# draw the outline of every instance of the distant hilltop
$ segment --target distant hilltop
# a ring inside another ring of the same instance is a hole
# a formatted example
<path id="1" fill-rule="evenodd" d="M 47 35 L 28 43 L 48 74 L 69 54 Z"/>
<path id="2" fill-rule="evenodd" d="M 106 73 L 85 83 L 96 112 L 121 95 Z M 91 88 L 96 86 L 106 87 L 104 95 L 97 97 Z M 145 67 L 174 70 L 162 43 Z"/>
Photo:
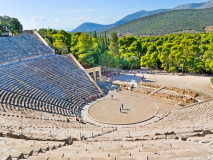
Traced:
<path id="1" fill-rule="evenodd" d="M 128 15 L 116 22 L 112 24 L 106 25 L 105 25 L 94 23 L 87 22 L 82 24 L 70 32 L 92 32 L 96 30 L 97 31 L 103 31 L 116 27 L 120 25 L 128 22 L 134 20 L 144 17 L 149 16 L 151 15 L 160 13 L 172 10 L 189 9 L 200 9 L 209 8 L 213 7 L 213 0 L 209 0 L 211 1 L 200 3 L 192 3 L 180 5 L 174 8 L 170 9 L 161 9 L 150 11 L 148 11 L 142 10 L 135 13 L 131 14 Z"/>
<path id="2" fill-rule="evenodd" d="M 112 31 L 114 31 L 118 33 L 120 37 L 125 35 L 142 36 L 153 36 L 164 35 L 172 33 L 192 33 L 209 32 L 213 31 L 213 8 L 208 8 L 204 9 L 194 9 L 174 10 L 165 12 L 145 17 L 134 20 L 118 26 L 108 30 L 106 32 L 107 35 L 110 35 Z M 105 33 L 101 33 L 99 34 L 103 34 Z"/>

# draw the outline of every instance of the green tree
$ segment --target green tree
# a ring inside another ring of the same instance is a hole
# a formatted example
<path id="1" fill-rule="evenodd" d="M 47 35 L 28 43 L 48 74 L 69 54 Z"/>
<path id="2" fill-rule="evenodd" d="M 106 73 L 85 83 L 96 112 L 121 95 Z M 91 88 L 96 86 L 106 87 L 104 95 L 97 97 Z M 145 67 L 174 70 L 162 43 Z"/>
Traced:
<path id="1" fill-rule="evenodd" d="M 70 51 L 71 39 L 71 33 L 67 32 L 63 30 L 58 31 L 56 34 L 54 34 L 52 35 L 53 43 L 54 48 L 55 46 L 56 51 L 60 53 L 60 54 L 63 53 L 68 53 L 69 49 Z M 59 47 L 60 45 L 60 49 L 57 49 L 57 47 Z M 64 52 L 61 52 L 62 51 Z"/>
<path id="2" fill-rule="evenodd" d="M 23 28 L 22 25 L 17 18 L 12 18 L 8 16 L 0 16 L 0 36 L 10 35 L 9 34 L 10 32 L 13 36 L 23 32 Z"/>
<path id="3" fill-rule="evenodd" d="M 53 46 L 56 52 L 60 54 L 64 54 L 68 53 L 68 49 L 67 45 L 60 40 L 55 40 L 57 41 L 53 42 Z"/>
<path id="4" fill-rule="evenodd" d="M 105 53 L 100 55 L 99 60 L 99 65 L 104 66 L 108 68 L 118 68 L 119 66 L 119 61 L 118 57 L 117 57 L 110 52 L 105 52 Z"/>
<path id="5" fill-rule="evenodd" d="M 78 56 L 78 60 L 82 65 L 83 66 L 86 68 L 89 68 L 94 66 L 95 58 L 94 60 L 92 51 L 89 51 L 83 54 L 81 54 Z"/>
<path id="6" fill-rule="evenodd" d="M 79 38 L 82 33 L 83 32 L 77 32 L 73 33 L 73 34 L 71 38 L 71 45 L 70 50 L 72 54 L 73 52 L 74 56 L 77 51 L 78 51 L 76 45 L 78 44 Z"/>
<path id="7" fill-rule="evenodd" d="M 180 45 L 176 44 L 177 45 L 172 46 L 171 50 L 171 54 L 169 55 L 169 59 L 170 59 L 172 66 L 170 66 L 174 68 L 171 69 L 170 67 L 170 71 L 172 72 L 176 72 L 178 73 L 180 69 L 181 59 L 181 58 L 183 54 L 183 49 Z"/>
<path id="8" fill-rule="evenodd" d="M 78 34 L 73 34 L 72 39 L 71 50 L 80 63 L 86 68 L 95 66 L 98 62 L 98 58 L 99 56 L 100 50 L 98 46 L 98 44 L 95 39 L 90 37 L 88 34 L 89 33 L 76 33 Z"/>
<path id="9" fill-rule="evenodd" d="M 120 58 L 119 48 L 118 41 L 118 37 L 116 32 L 112 32 L 111 35 L 111 37 L 109 49 L 111 53 L 119 58 Z"/>
<path id="10" fill-rule="evenodd" d="M 93 36 L 93 38 L 97 39 L 97 36 L 96 29 Z"/>
<path id="11" fill-rule="evenodd" d="M 10 31 L 14 37 L 14 35 L 15 35 L 19 35 L 18 34 L 23 32 L 23 28 L 22 25 L 17 18 L 11 18 L 10 27 Z"/>
<path id="12" fill-rule="evenodd" d="M 205 67 L 205 70 L 210 73 L 212 72 L 213 68 L 213 51 L 208 51 L 204 53 L 203 59 Z"/>
<path id="13" fill-rule="evenodd" d="M 196 54 L 194 53 L 198 51 L 198 48 L 194 39 L 188 37 L 187 39 L 183 39 L 181 42 L 181 46 L 183 47 L 183 54 L 182 58 L 183 57 L 182 72 L 183 74 L 185 71 L 185 67 L 187 60 L 188 56 L 192 54 Z"/>
<path id="14" fill-rule="evenodd" d="M 129 51 L 130 52 L 134 54 L 134 56 L 138 57 L 140 59 L 143 53 L 142 52 L 142 45 L 140 41 L 139 40 L 135 40 L 129 47 L 128 49 Z"/>
<path id="15" fill-rule="evenodd" d="M 52 35 L 57 33 L 55 29 L 47 28 L 49 29 L 42 28 L 38 30 L 38 32 L 45 40 L 48 39 L 47 44 L 48 42 L 49 41 L 52 45 L 53 42 Z"/>

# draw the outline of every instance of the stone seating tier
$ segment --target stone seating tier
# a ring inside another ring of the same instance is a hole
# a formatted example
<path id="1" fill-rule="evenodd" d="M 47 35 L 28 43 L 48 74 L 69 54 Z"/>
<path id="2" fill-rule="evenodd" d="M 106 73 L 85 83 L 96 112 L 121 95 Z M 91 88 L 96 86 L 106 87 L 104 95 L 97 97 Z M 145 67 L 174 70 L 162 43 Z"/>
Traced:
<path id="1" fill-rule="evenodd" d="M 82 105 L 84 99 L 86 99 L 95 94 L 100 94 L 100 91 L 96 87 L 89 79 L 84 72 L 80 69 L 72 62 L 68 58 L 64 56 L 52 55 L 47 57 L 43 57 L 5 67 L 0 68 L 0 81 L 1 79 L 0 87 L 1 89 L 10 93 L 10 94 L 6 96 L 3 93 L 1 96 L 4 103 L 16 105 L 20 106 L 22 105 L 32 109 L 55 112 L 58 110 L 57 107 L 62 108 L 69 111 L 73 110 L 73 112 L 78 111 Z M 70 114 L 71 113 L 64 113 L 70 115 Z"/>
<path id="2" fill-rule="evenodd" d="M 1 63 L 3 64 L 4 62 L 18 60 L 24 58 L 31 57 L 39 55 L 52 54 L 53 52 L 53 51 L 50 47 L 45 45 L 38 37 L 38 35 L 34 34 L 23 34 L 23 35 L 12 37 L 0 37 L 0 53 L 1 57 L 0 62 Z"/>
<path id="3" fill-rule="evenodd" d="M 57 150 L 57 152 L 51 151 L 44 154 L 39 154 L 38 156 L 30 157 L 29 156 L 29 160 L 37 160 L 41 159 L 48 160 L 53 160 L 57 159 L 64 160 L 80 160 L 84 159 L 105 160 L 128 160 L 132 159 L 137 160 L 163 160 L 168 159 L 172 160 L 179 159 L 210 159 L 213 157 L 209 151 L 213 147 L 206 148 L 206 144 L 199 144 L 192 142 L 186 142 L 175 140 L 160 140 L 152 141 L 144 141 L 140 142 L 134 141 L 136 142 L 126 141 L 125 142 L 119 141 L 113 141 L 107 142 L 109 141 L 95 142 L 79 142 L 72 145 L 63 147 Z"/>
<path id="4" fill-rule="evenodd" d="M 0 137 L 4 135 L 11 138 L 23 139 L 30 140 L 30 139 L 35 140 L 53 140 L 59 141 L 64 140 L 71 136 L 79 140 L 83 136 L 88 138 L 94 136 L 101 135 L 110 131 L 112 131 L 115 129 L 112 127 L 102 127 L 96 126 L 90 123 L 81 123 L 77 121 L 75 117 L 65 116 L 62 114 L 53 113 L 37 110 L 32 109 L 24 107 L 18 107 L 13 105 L 7 104 L 0 104 L 0 116 L 1 120 L 0 125 Z M 61 110 L 62 113 L 67 110 Z"/>

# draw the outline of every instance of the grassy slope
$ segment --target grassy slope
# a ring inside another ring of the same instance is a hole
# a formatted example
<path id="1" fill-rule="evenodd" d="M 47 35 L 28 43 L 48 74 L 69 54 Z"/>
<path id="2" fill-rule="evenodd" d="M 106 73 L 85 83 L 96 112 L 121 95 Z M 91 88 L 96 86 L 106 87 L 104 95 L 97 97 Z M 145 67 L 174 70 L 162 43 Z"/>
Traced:
<path id="1" fill-rule="evenodd" d="M 135 20 L 129 22 L 118 26 L 114 28 L 107 30 L 107 34 L 109 35 L 112 31 L 116 31 L 118 33 L 122 35 L 129 33 L 135 36 L 146 35 L 163 35 L 172 33 L 184 30 L 193 30 L 201 32 L 204 32 L 205 27 L 208 26 L 213 25 L 213 8 L 210 8 L 206 9 L 198 9 L 192 10 L 188 9 L 184 10 L 179 10 L 169 11 L 149 16 Z"/>

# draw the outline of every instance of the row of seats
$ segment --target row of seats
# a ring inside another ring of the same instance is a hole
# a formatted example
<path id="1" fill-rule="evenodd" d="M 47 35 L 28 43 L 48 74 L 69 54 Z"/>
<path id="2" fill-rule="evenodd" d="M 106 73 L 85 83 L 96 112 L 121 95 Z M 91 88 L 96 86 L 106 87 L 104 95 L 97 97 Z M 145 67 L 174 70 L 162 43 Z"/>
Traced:
<path id="1" fill-rule="evenodd" d="M 9 103 L 13 100 L 19 99 L 20 103 L 25 104 L 34 101 L 38 101 L 42 104 L 58 106 L 59 108 L 63 108 L 70 111 L 75 112 L 78 107 L 82 106 L 84 101 L 90 97 L 101 93 L 96 87 L 89 79 L 84 72 L 80 69 L 72 62 L 66 57 L 57 55 L 50 55 L 52 56 L 38 58 L 30 61 L 19 63 L 6 67 L 0 68 L 0 74 L 2 75 L 0 78 L 0 89 L 16 94 L 20 95 L 25 98 L 21 99 L 17 96 L 9 101 L 6 99 L 7 103 Z M 33 105 L 26 104 L 28 107 Z M 49 110 L 48 108 L 43 111 Z M 32 100 L 27 100 L 28 99 L 34 99 Z M 39 107 L 35 109 L 44 107 Z M 18 105 L 14 103 L 12 104 Z"/>
<path id="2" fill-rule="evenodd" d="M 184 108 L 182 108 L 172 111 L 171 112 L 166 119 L 166 121 L 171 121 L 188 120 L 195 120 L 199 118 L 205 118 L 209 116 L 213 116 L 213 100 L 208 100 L 208 101 L 192 105 L 188 107 Z"/>
<path id="3" fill-rule="evenodd" d="M 20 139 L 5 138 L 1 137 L 0 138 L 0 159 L 2 160 L 22 159 L 26 159 L 31 156 L 35 156 L 39 154 L 40 153 L 45 153 L 46 151 L 50 151 L 56 149 L 65 145 L 65 142 L 44 141 L 34 141 L 28 140 L 28 141 Z"/>
<path id="4" fill-rule="evenodd" d="M 181 159 L 188 160 L 204 160 L 213 159 L 213 155 L 208 151 L 213 149 L 211 145 L 208 149 L 205 144 L 199 144 L 192 142 L 186 142 L 175 140 L 154 140 L 152 141 L 113 141 L 107 142 L 109 141 L 87 142 L 78 142 L 70 146 L 63 147 L 57 150 L 57 152 L 52 151 L 32 157 L 29 157 L 29 160 L 37 160 L 41 159 L 46 160 L 102 160 L 162 160 L 183 160 Z"/>
<path id="5" fill-rule="evenodd" d="M 86 138 L 93 137 L 107 133 L 116 130 L 112 127 L 106 127 L 96 126 L 90 123 L 80 123 L 76 121 L 75 117 L 70 117 L 62 115 L 47 112 L 43 112 L 24 107 L 18 107 L 13 105 L 7 104 L 0 104 L 0 136 L 6 136 L 12 138 L 21 139 L 44 140 L 59 141 L 63 141 L 70 136 L 76 139 L 80 140 L 81 138 L 85 139 Z M 3 146 L 6 147 L 8 146 Z"/>
<path id="6" fill-rule="evenodd" d="M 12 76 L 6 74 L 2 71 L 0 70 L 1 77 L 0 78 L 1 84 L 0 82 L 0 87 L 4 90 L 17 94 L 27 97 L 40 101 L 49 103 L 54 105 L 58 105 L 58 104 L 63 108 L 69 108 L 69 103 L 61 100 L 57 100 L 57 99 L 51 96 L 47 93 L 23 81 L 19 80 L 14 77 L 10 77 Z"/>
<path id="7" fill-rule="evenodd" d="M 27 42 L 29 42 L 38 49 L 39 52 L 43 54 L 44 53 L 51 53 L 51 49 L 45 45 L 45 44 L 40 41 L 37 35 L 33 34 L 24 34 L 23 37 L 29 41 Z"/>
<path id="8" fill-rule="evenodd" d="M 93 99 L 101 96 L 101 92 L 89 78 L 85 72 L 81 69 L 67 56 L 57 55 L 53 54 L 53 50 L 48 46 L 35 34 L 30 33 L 14 37 L 4 37 L 0 38 L 0 120 L 0 159 L 10 160 L 19 159 L 26 159 L 30 156 L 36 157 L 38 153 L 56 148 L 56 144 L 61 144 L 71 136 L 76 140 L 83 140 L 95 137 L 114 131 L 114 127 L 105 127 L 97 126 L 88 122 L 84 122 L 76 117 L 84 104 Z"/>
<path id="9" fill-rule="evenodd" d="M 145 124 L 138 127 L 126 127 L 120 128 L 115 132 L 108 134 L 107 137 L 103 136 L 102 138 L 106 138 L 106 140 L 111 140 L 109 141 L 118 140 L 126 140 L 129 135 L 131 136 L 133 140 L 137 140 L 140 139 L 144 140 L 161 139 L 165 139 L 166 138 L 165 134 L 168 133 L 173 133 L 172 135 L 173 139 L 177 138 L 181 138 L 186 139 L 190 137 L 198 134 L 202 135 L 202 132 L 206 130 L 213 132 L 213 112 L 212 108 L 213 104 L 213 100 L 210 100 L 203 102 L 191 105 L 191 106 L 185 108 L 181 108 L 176 110 L 171 111 L 167 116 L 162 119 L 150 124 L 144 123 Z"/>
<path id="10" fill-rule="evenodd" d="M 40 41 L 37 35 L 33 34 L 23 34 L 23 35 L 12 37 L 0 37 L 0 63 L 3 63 L 8 61 L 12 61 L 18 59 L 34 56 L 38 55 L 49 54 L 53 52 L 51 48 Z"/>
<path id="11" fill-rule="evenodd" d="M 64 147 L 57 150 L 57 152 L 53 151 L 49 151 L 45 153 L 37 154 L 28 158 L 30 160 L 46 159 L 51 160 L 62 159 L 60 160 L 83 159 L 95 159 L 99 160 L 104 159 L 147 159 L 151 160 L 160 159 L 173 159 L 171 160 L 180 159 L 212 159 L 213 147 L 212 148 L 213 140 L 213 126 L 211 125 L 213 121 L 213 113 L 211 109 L 213 100 L 208 101 L 192 105 L 188 107 L 179 109 L 173 111 L 165 118 L 155 123 L 135 128 L 136 127 L 126 127 L 118 128 L 117 131 L 102 135 L 96 134 L 100 136 L 94 138 L 90 137 L 88 141 L 76 142 L 73 145 Z M 46 133 L 49 129 L 54 136 L 59 129 L 61 134 L 68 136 L 72 132 L 77 138 L 79 133 L 80 135 L 85 134 L 89 135 L 93 131 L 101 128 L 96 126 L 86 129 L 78 128 L 76 124 L 79 124 L 82 128 L 82 124 L 74 122 L 74 120 L 71 120 L 72 123 L 68 123 L 65 128 L 61 128 L 61 124 L 66 123 L 66 119 L 64 122 L 52 121 L 48 123 L 50 128 L 47 127 L 47 123 L 42 126 L 38 125 L 42 128 L 33 128 L 33 132 Z M 3 129 L 14 130 L 17 124 L 15 124 Z M 81 130 L 77 134 L 73 128 L 75 127 Z M 3 123 L 7 117 L 6 115 L 1 118 Z M 34 122 L 37 121 L 41 121 L 41 118 L 35 118 Z M 208 127 L 209 131 L 205 130 L 202 126 Z M 30 129 L 25 129 L 25 133 Z M 192 123 L 192 119 L 196 124 Z M 24 126 L 23 122 L 20 126 Z M 110 128 L 102 128 L 105 130 Z M 190 117 L 191 112 L 193 116 Z M 72 125 L 72 129 L 70 130 L 71 125 Z M 53 114 L 45 113 L 51 115 Z M 192 126 L 194 127 L 192 131 Z"/>
<path id="12" fill-rule="evenodd" d="M 30 98 L 14 93 L 3 90 L 0 90 L 0 101 L 2 105 L 2 109 L 1 107 L 0 109 L 5 112 L 8 110 L 8 106 L 7 104 L 19 107 L 23 107 L 35 110 L 52 113 L 65 115 L 66 116 L 71 116 L 71 110 L 68 110 L 64 108 L 60 107 L 60 104 L 57 106 L 51 104 L 47 102 L 35 100 L 35 99 Z"/>

